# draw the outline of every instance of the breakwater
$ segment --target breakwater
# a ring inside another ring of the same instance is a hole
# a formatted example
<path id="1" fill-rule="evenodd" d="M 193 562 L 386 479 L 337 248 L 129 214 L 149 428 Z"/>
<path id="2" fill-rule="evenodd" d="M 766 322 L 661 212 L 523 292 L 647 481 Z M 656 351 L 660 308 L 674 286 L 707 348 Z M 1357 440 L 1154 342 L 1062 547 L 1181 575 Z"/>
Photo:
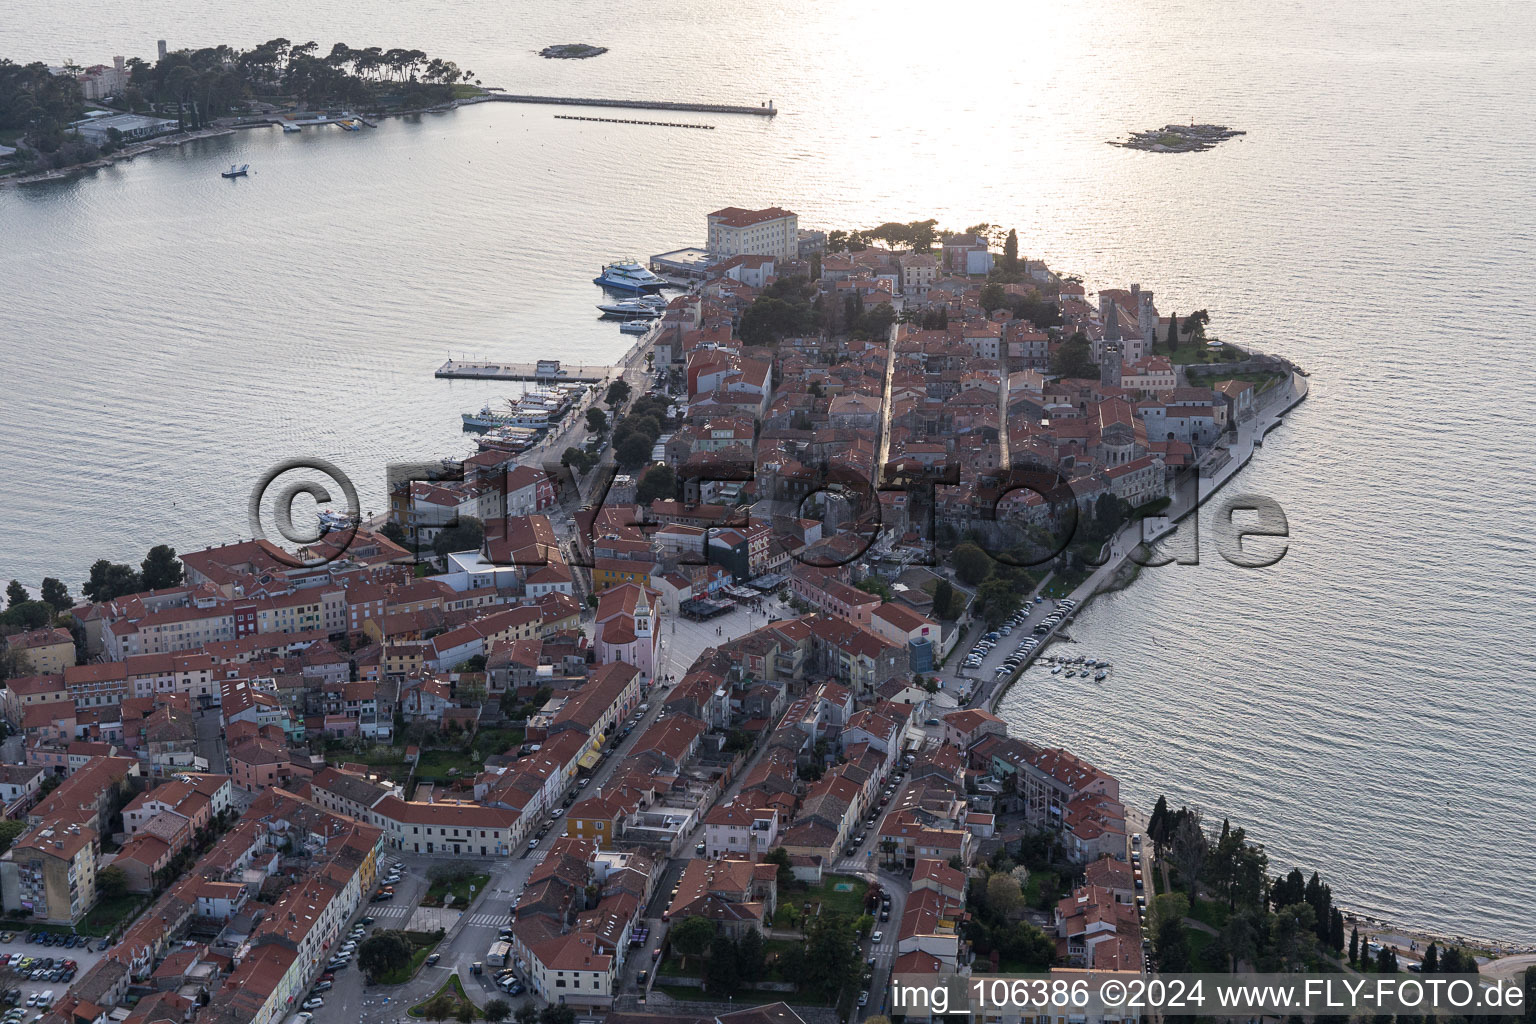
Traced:
<path id="1" fill-rule="evenodd" d="M 685 111 L 707 113 L 723 113 L 773 117 L 778 113 L 771 100 L 758 106 L 684 102 L 679 101 L 626 100 L 537 96 L 502 93 L 493 93 L 484 97 L 484 101 L 558 105 L 609 107 L 635 109 Z"/>
<path id="2" fill-rule="evenodd" d="M 580 121 L 670 127 L 706 130 L 713 130 L 715 126 L 705 124 L 666 122 L 616 118 L 611 118 L 556 114 L 555 119 Z"/>

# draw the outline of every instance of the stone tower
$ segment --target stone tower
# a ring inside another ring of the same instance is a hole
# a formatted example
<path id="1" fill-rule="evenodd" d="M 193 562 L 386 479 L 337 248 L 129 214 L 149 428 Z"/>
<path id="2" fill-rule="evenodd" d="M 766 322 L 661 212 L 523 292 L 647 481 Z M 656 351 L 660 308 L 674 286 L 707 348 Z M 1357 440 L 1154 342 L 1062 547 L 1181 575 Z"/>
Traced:
<path id="1" fill-rule="evenodd" d="M 159 60 L 164 60 L 167 55 L 167 42 L 163 39 L 157 40 L 157 52 Z"/>
<path id="2" fill-rule="evenodd" d="M 1100 369 L 1100 385 L 1107 387 L 1120 387 L 1122 380 L 1122 370 L 1123 354 L 1122 345 L 1119 340 L 1110 341 L 1106 339 L 1099 365 Z"/>

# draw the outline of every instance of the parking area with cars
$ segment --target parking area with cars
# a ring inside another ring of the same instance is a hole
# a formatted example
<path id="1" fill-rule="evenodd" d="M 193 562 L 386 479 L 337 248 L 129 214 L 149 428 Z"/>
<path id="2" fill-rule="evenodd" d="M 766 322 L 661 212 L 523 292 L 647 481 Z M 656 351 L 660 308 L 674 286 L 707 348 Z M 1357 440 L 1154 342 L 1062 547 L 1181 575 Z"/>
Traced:
<path id="1" fill-rule="evenodd" d="M 960 666 L 962 674 L 978 676 L 982 679 L 979 689 L 984 692 L 989 682 L 1001 682 L 1019 671 L 1039 650 L 1076 607 L 1076 602 L 1068 597 L 1052 602 L 1038 595 L 1033 602 L 1021 608 L 995 629 L 985 633 L 967 653 Z M 1031 630 L 1015 643 L 1010 651 L 1005 645 L 1015 632 L 1022 632 L 1027 626 Z"/>
<path id="2" fill-rule="evenodd" d="M 4 1024 L 30 1024 L 62 998 L 75 978 L 100 960 L 107 945 L 105 940 L 60 932 L 37 930 L 0 931 L 0 1005 L 5 1011 L 0 1017 Z"/>

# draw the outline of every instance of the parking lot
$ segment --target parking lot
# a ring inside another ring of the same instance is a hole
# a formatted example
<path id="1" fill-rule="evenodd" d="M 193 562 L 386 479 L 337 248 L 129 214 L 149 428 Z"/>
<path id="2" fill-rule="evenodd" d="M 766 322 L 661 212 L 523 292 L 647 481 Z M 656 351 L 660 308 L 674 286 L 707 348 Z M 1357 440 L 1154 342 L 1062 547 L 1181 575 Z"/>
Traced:
<path id="1" fill-rule="evenodd" d="M 75 978 L 98 962 L 103 956 L 99 939 L 77 938 L 74 946 L 67 945 L 68 937 L 62 933 L 42 933 L 31 931 L 0 932 L 0 956 L 5 962 L 0 968 L 0 978 L 5 1014 L 10 1021 L 30 1022 L 38 1018 L 42 1012 L 62 998 Z M 51 935 L 48 944 L 38 941 L 44 934 Z"/>
<path id="2" fill-rule="evenodd" d="M 977 691 L 984 691 L 993 683 L 1013 674 L 1047 643 L 1068 614 L 1077 606 L 1070 598 L 1054 602 L 1047 599 L 1038 599 L 1022 607 L 995 630 L 985 633 L 966 653 L 960 663 L 960 674 L 977 678 Z"/>

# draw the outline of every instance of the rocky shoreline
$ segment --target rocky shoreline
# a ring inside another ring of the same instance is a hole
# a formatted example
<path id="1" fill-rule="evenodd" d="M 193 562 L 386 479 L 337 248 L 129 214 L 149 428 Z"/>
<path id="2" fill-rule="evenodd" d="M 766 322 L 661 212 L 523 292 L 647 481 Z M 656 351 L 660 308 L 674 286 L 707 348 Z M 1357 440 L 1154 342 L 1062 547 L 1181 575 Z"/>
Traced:
<path id="1" fill-rule="evenodd" d="M 1204 151 L 1232 138 L 1247 134 L 1242 130 L 1238 130 L 1222 125 L 1192 123 L 1188 125 L 1169 124 L 1162 128 L 1133 133 L 1128 140 L 1110 140 L 1108 144 L 1121 147 L 1151 152 L 1183 153 Z"/>

